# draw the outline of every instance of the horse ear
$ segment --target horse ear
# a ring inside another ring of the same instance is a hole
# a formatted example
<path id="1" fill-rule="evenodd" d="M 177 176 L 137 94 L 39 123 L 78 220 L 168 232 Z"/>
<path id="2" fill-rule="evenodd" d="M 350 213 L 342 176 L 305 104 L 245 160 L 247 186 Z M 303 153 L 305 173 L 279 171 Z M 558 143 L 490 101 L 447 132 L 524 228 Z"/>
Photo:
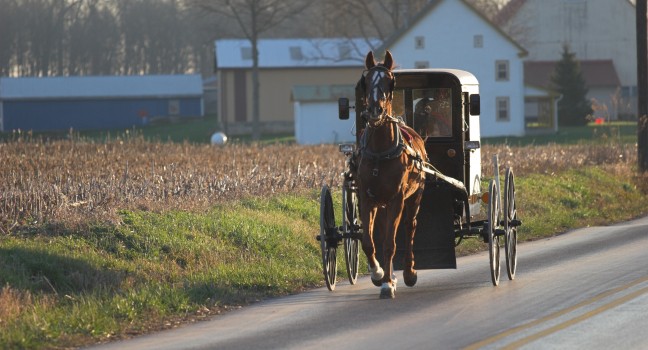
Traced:
<path id="1" fill-rule="evenodd" d="M 383 64 L 387 69 L 391 70 L 393 69 L 394 61 L 392 55 L 389 50 L 387 50 Z"/>
<path id="2" fill-rule="evenodd" d="M 373 53 L 372 51 L 369 51 L 366 57 L 365 62 L 366 69 L 370 69 L 374 67 L 376 64 Z"/>

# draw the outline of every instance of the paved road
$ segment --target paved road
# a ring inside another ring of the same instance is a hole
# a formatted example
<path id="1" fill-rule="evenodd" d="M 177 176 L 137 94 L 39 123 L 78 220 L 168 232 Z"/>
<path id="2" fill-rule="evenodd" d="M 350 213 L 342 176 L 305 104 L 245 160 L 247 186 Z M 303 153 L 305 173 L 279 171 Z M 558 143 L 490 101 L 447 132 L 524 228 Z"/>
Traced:
<path id="1" fill-rule="evenodd" d="M 504 268 L 499 287 L 493 287 L 490 282 L 487 253 L 458 259 L 458 270 L 419 270 L 419 282 L 413 289 L 400 285 L 394 300 L 378 300 L 379 291 L 366 277 L 354 286 L 339 282 L 335 293 L 323 288 L 288 297 L 263 302 L 206 321 L 172 330 L 105 345 L 100 349 L 353 349 L 500 349 L 504 348 L 545 349 L 648 349 L 648 246 L 648 217 L 619 225 L 581 229 L 559 237 L 518 245 L 518 272 L 516 280 L 508 282 Z"/>

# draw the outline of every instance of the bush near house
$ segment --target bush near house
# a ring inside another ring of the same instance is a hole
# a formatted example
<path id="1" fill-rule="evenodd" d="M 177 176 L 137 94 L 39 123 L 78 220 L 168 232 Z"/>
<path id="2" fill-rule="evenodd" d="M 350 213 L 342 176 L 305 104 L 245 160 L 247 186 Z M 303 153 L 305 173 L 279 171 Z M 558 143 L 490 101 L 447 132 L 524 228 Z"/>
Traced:
<path id="1" fill-rule="evenodd" d="M 578 61 L 576 60 L 575 53 L 570 52 L 568 46 L 564 45 L 561 59 L 557 64 L 554 72 L 551 78 L 556 91 L 564 97 L 558 102 L 558 120 L 560 126 L 582 126 L 588 123 L 588 118 L 593 112 L 591 103 L 586 97 L 588 92 L 582 72 Z"/>

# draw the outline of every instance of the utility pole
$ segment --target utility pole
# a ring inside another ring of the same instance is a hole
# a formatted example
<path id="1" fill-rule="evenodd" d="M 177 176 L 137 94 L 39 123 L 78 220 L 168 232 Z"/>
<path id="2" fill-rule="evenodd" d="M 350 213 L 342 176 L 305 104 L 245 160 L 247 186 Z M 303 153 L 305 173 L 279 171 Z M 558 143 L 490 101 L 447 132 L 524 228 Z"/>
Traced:
<path id="1" fill-rule="evenodd" d="M 636 24 L 637 56 L 638 109 L 638 164 L 639 172 L 643 173 L 648 171 L 648 67 L 648 58 L 647 17 L 647 0 L 636 0 Z"/>

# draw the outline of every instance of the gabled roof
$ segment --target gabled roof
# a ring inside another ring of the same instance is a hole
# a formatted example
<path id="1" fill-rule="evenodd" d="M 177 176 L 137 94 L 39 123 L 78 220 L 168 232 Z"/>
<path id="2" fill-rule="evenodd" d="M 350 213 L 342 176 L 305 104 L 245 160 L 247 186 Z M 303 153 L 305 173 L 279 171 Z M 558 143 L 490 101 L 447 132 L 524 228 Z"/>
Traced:
<path id="1" fill-rule="evenodd" d="M 394 43 L 401 39 L 410 29 L 414 27 L 440 4 L 443 0 L 430 0 L 429 2 L 410 23 L 409 26 L 401 28 L 389 37 L 377 51 L 382 52 L 394 45 Z M 451 0 L 454 1 L 459 1 L 462 3 L 496 31 L 520 51 L 519 56 L 522 57 L 528 55 L 528 51 L 525 49 L 507 34 L 485 16 L 466 0 Z"/>
<path id="2" fill-rule="evenodd" d="M 581 70 L 587 87 L 617 87 L 622 85 L 613 64 L 613 60 L 581 60 L 580 63 Z M 524 84 L 548 89 L 552 89 L 551 77 L 558 61 L 524 61 Z"/>
<path id="3" fill-rule="evenodd" d="M 203 92 L 202 85 L 202 79 L 199 74 L 193 75 L 159 75 L 137 76 L 87 76 L 53 77 L 0 78 L 0 99 L 4 100 L 15 99 L 83 98 L 153 97 L 184 96 L 201 96 Z"/>
<path id="4" fill-rule="evenodd" d="M 497 13 L 493 19 L 493 23 L 499 26 L 504 26 L 518 11 L 527 0 L 511 0 L 505 4 L 503 8 Z"/>
<path id="5" fill-rule="evenodd" d="M 357 67 L 364 65 L 364 55 L 374 47 L 380 45 L 380 40 L 359 38 L 352 39 L 346 38 L 314 38 L 312 39 L 262 39 L 258 40 L 259 62 L 259 68 L 321 67 Z M 222 39 L 215 42 L 217 69 L 251 68 L 253 64 L 251 44 L 248 39 Z"/>

